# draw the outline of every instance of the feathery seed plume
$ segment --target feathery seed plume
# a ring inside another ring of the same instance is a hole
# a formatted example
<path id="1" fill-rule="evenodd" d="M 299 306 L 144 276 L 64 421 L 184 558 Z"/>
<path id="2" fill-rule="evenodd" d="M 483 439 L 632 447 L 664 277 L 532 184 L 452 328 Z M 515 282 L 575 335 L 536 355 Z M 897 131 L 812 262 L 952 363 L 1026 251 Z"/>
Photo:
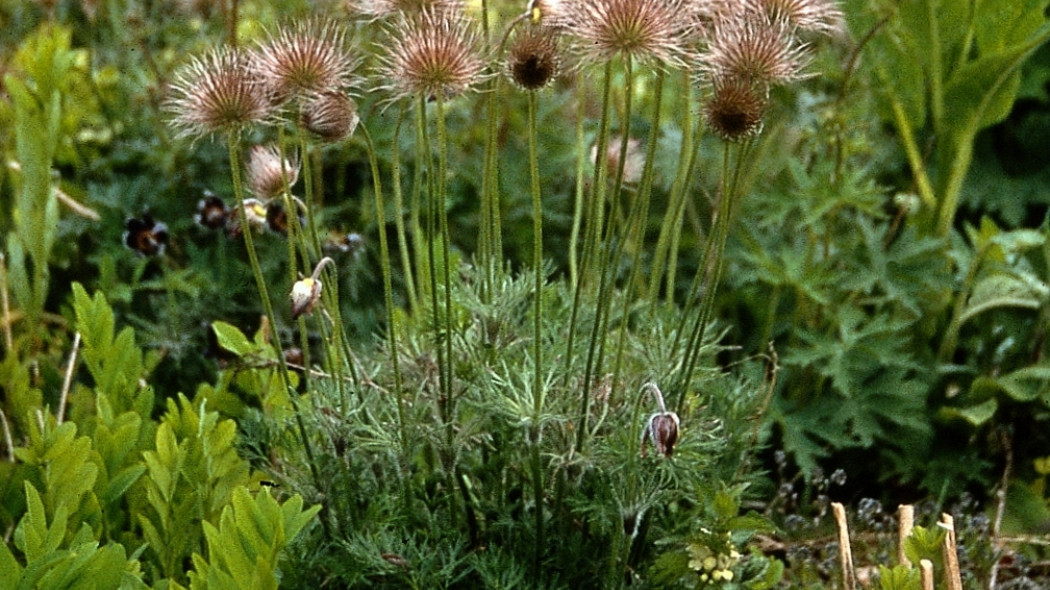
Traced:
<path id="1" fill-rule="evenodd" d="M 358 63 L 348 48 L 347 35 L 344 28 L 331 21 L 319 19 L 300 21 L 295 26 L 281 29 L 258 48 L 255 54 L 255 65 L 261 78 L 277 102 L 283 103 L 296 98 L 301 99 L 310 93 L 347 89 L 353 86 L 355 69 Z"/>
<path id="2" fill-rule="evenodd" d="M 178 137 L 198 137 L 209 136 L 215 133 L 236 133 L 253 124 L 271 122 L 273 114 L 270 97 L 250 68 L 247 54 L 235 48 L 219 47 L 200 57 L 191 58 L 190 63 L 178 70 L 170 87 L 170 95 L 163 108 L 174 116 L 169 122 Z"/>
<path id="3" fill-rule="evenodd" d="M 540 89 L 551 83 L 560 72 L 561 60 L 556 34 L 553 29 L 541 25 L 527 24 L 525 30 L 516 34 L 510 46 L 506 63 L 507 76 L 521 89 L 531 91 Z"/>
<path id="4" fill-rule="evenodd" d="M 702 58 L 702 70 L 712 78 L 734 78 L 752 83 L 774 85 L 792 82 L 808 77 L 802 71 L 807 62 L 806 45 L 797 39 L 791 24 L 781 18 L 771 19 L 766 15 L 743 12 L 716 22 L 705 54 Z"/>
<path id="5" fill-rule="evenodd" d="M 256 145 L 251 150 L 247 170 L 248 184 L 253 194 L 264 200 L 269 200 L 284 192 L 286 184 L 290 188 L 297 181 L 300 169 L 300 164 L 297 157 L 283 158 L 277 145 Z"/>
<path id="6" fill-rule="evenodd" d="M 728 141 L 740 141 L 757 134 L 761 129 L 764 115 L 768 102 L 765 92 L 757 89 L 755 85 L 740 79 L 730 77 L 726 78 L 715 78 L 712 87 L 712 94 L 703 104 L 703 114 L 710 129 L 721 138 Z"/>
<path id="7" fill-rule="evenodd" d="M 381 61 L 380 73 L 387 81 L 384 88 L 391 92 L 393 100 L 421 95 L 431 99 L 439 95 L 447 99 L 466 92 L 481 80 L 485 64 L 479 52 L 480 37 L 475 27 L 463 17 L 444 11 L 426 10 L 415 16 L 403 16 L 391 30 Z"/>
<path id="8" fill-rule="evenodd" d="M 567 0 L 552 6 L 550 18 L 552 25 L 564 29 L 574 41 L 574 48 L 584 62 L 604 62 L 616 56 L 630 57 L 633 61 L 662 66 L 683 67 L 692 53 L 691 47 L 694 42 L 694 19 L 689 17 L 693 10 L 687 0 Z"/>
<path id="9" fill-rule="evenodd" d="M 304 128 L 327 142 L 335 142 L 345 140 L 351 136 L 359 123 L 359 116 L 356 102 L 344 91 L 333 90 L 314 93 L 310 95 L 302 106 L 300 120 Z"/>

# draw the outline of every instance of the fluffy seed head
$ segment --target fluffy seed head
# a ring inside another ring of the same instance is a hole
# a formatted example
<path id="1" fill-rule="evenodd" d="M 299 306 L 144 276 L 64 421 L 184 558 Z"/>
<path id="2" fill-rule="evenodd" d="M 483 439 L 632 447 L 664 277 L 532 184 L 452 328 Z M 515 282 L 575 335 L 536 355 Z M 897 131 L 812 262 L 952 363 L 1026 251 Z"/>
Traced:
<path id="1" fill-rule="evenodd" d="M 765 15 L 774 20 L 783 19 L 800 30 L 829 34 L 841 33 L 845 30 L 844 15 L 834 0 L 746 0 L 748 10 Z"/>
<path id="2" fill-rule="evenodd" d="M 551 8 L 553 25 L 564 28 L 575 41 L 574 46 L 583 61 L 604 62 L 618 55 L 643 63 L 674 67 L 681 67 L 686 63 L 692 41 L 692 19 L 684 16 L 692 11 L 685 0 L 574 0 L 561 3 Z"/>
<path id="3" fill-rule="evenodd" d="M 481 79 L 485 64 L 478 51 L 479 35 L 475 28 L 463 18 L 446 11 L 426 10 L 415 16 L 404 16 L 390 32 L 380 70 L 381 75 L 387 80 L 385 87 L 395 99 L 422 95 L 430 99 L 440 95 L 445 98 L 450 98 L 468 91 Z"/>
<path id="4" fill-rule="evenodd" d="M 284 102 L 294 98 L 301 98 L 309 93 L 343 89 L 351 87 L 357 62 L 348 48 L 347 36 L 344 28 L 328 20 L 306 20 L 288 28 L 282 28 L 259 47 L 255 55 L 255 65 L 259 76 L 278 102 Z"/>
<path id="5" fill-rule="evenodd" d="M 782 84 L 792 82 L 807 77 L 802 71 L 807 62 L 806 45 L 798 40 L 791 25 L 783 19 L 771 19 L 765 15 L 743 12 L 730 19 L 716 22 L 701 68 L 712 78 L 733 78 L 758 84 Z"/>
<path id="6" fill-rule="evenodd" d="M 460 12 L 463 7 L 463 0 L 349 0 L 347 3 L 351 13 L 361 14 L 369 20 L 387 18 L 399 15 L 413 15 L 428 11 L 437 12 L 449 11 L 454 12 Z"/>
<path id="7" fill-rule="evenodd" d="M 293 157 L 288 159 L 282 157 L 279 148 L 275 145 L 254 145 L 251 151 L 247 168 L 248 184 L 254 194 L 261 199 L 268 200 L 283 193 L 285 189 L 285 179 L 288 187 L 294 185 L 298 178 L 300 165 L 297 158 Z"/>
<path id="8" fill-rule="evenodd" d="M 537 25 L 528 25 L 524 32 L 517 34 L 510 47 L 506 64 L 507 76 L 520 88 L 531 91 L 543 88 L 556 78 L 559 73 L 561 62 L 557 40 L 553 29 Z"/>
<path id="9" fill-rule="evenodd" d="M 746 82 L 738 79 L 729 78 L 727 79 L 715 79 L 712 87 L 713 93 L 703 105 L 703 112 L 709 128 L 717 135 L 726 141 L 741 141 L 758 133 L 761 129 L 763 118 L 768 102 L 765 92 Z"/>
<path id="10" fill-rule="evenodd" d="M 169 123 L 179 137 L 201 137 L 219 133 L 236 133 L 253 124 L 269 121 L 273 115 L 270 97 L 249 66 L 249 59 L 245 53 L 233 48 L 219 47 L 200 57 L 191 58 L 190 63 L 178 70 L 170 87 L 170 95 L 163 108 L 173 115 Z"/>
<path id="11" fill-rule="evenodd" d="M 335 142 L 345 140 L 351 136 L 359 122 L 359 116 L 356 102 L 344 91 L 335 90 L 311 94 L 302 107 L 300 119 L 303 127 L 327 142 Z"/>

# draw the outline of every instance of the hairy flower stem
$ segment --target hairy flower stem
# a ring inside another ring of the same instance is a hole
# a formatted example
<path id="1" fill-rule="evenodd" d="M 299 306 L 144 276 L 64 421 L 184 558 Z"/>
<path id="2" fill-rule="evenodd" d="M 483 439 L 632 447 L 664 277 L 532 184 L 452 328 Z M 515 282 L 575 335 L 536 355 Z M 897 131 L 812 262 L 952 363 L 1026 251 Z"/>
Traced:
<path id="1" fill-rule="evenodd" d="M 542 204 L 539 170 L 537 128 L 537 98 L 535 92 L 529 92 L 527 118 L 531 190 L 533 210 L 533 259 L 535 278 L 533 338 L 534 372 L 533 379 L 532 454 L 533 484 L 535 500 L 536 537 L 535 554 L 535 572 L 537 579 L 542 579 L 542 557 L 546 541 L 544 531 L 543 491 L 544 487 L 540 450 L 540 419 L 545 396 L 543 385 L 542 299 L 543 279 L 543 254 L 542 237 L 543 233 Z"/>
<path id="2" fill-rule="evenodd" d="M 578 257 L 580 232 L 582 223 L 584 204 L 585 190 L 584 175 L 587 153 L 584 143 L 584 123 L 586 116 L 585 86 L 580 83 L 577 87 L 577 113 L 575 135 L 577 150 L 577 155 L 575 176 L 573 220 L 570 233 L 569 252 L 570 282 L 576 286 L 580 281 Z"/>
<path id="3" fill-rule="evenodd" d="M 660 287 L 666 273 L 666 297 L 669 302 L 673 300 L 676 265 L 676 250 L 688 190 L 691 186 L 702 135 L 698 128 L 694 138 L 694 124 L 692 114 L 692 87 L 687 72 L 683 72 L 683 82 L 682 103 L 679 112 L 683 118 L 681 123 L 682 139 L 679 151 L 679 159 L 675 178 L 671 188 L 668 204 L 661 227 L 650 270 L 650 277 L 648 300 L 654 302 L 658 300 Z M 696 126 L 703 125 L 701 120 Z"/>
<path id="4" fill-rule="evenodd" d="M 385 222 L 385 206 L 378 160 L 372 138 L 366 126 L 362 122 L 359 126 L 366 143 L 373 181 L 380 248 L 381 269 L 384 291 L 384 297 L 387 325 L 387 336 L 394 381 L 394 391 L 397 407 L 401 438 L 402 452 L 408 454 L 408 428 L 404 401 L 402 376 L 400 371 L 397 338 L 397 328 L 395 324 L 391 266 L 387 236 L 384 230 Z M 396 214 L 400 217 L 400 211 Z"/>
<path id="5" fill-rule="evenodd" d="M 612 240 L 617 226 L 619 206 L 617 202 L 611 206 L 610 219 L 606 226 L 603 239 L 601 211 L 605 197 L 605 175 L 600 172 L 605 167 L 598 164 L 606 159 L 606 141 L 600 140 L 596 165 L 596 180 L 600 197 L 596 199 L 595 237 L 592 256 L 600 256 L 597 268 L 599 274 L 596 313 L 590 336 L 584 374 L 585 411 L 581 417 L 581 429 L 577 439 L 577 451 L 581 451 L 589 425 L 589 408 L 591 388 L 601 370 L 603 363 L 609 310 L 614 289 L 616 263 L 617 259 L 612 257 Z M 623 175 L 629 138 L 633 89 L 633 75 L 629 55 L 625 60 L 625 98 L 621 129 L 621 140 L 618 162 L 612 194 L 617 201 L 622 187 Z M 603 126 L 606 134 L 609 130 L 606 116 Z M 622 240 L 619 248 L 615 249 L 618 257 L 622 247 Z"/>
<path id="6" fill-rule="evenodd" d="M 297 243 L 304 268 L 310 268 L 313 261 L 322 255 L 313 209 L 319 206 L 321 199 L 315 193 L 318 189 L 313 181 L 313 167 L 305 130 L 299 129 L 298 148 L 302 158 L 304 185 L 306 228 L 300 224 L 299 207 L 292 197 L 286 174 L 283 179 L 284 187 L 284 206 L 289 228 L 287 237 L 290 244 Z M 345 403 L 345 377 L 348 370 L 355 384 L 358 380 L 350 360 L 350 349 L 345 330 L 342 329 L 341 310 L 339 303 L 337 272 L 325 266 L 323 283 L 329 286 L 320 293 L 325 307 L 331 316 L 333 324 L 326 337 L 322 339 L 325 349 L 327 370 L 334 378 L 340 400 Z M 308 380 L 311 364 L 305 318 L 300 316 L 299 326 L 301 342 L 300 346 L 304 356 L 305 373 Z M 280 157 L 285 161 L 283 127 L 279 132 L 279 143 L 282 147 Z M 319 319 L 321 334 L 325 334 L 323 319 Z M 293 282 L 298 278 L 293 274 Z"/>
<path id="7" fill-rule="evenodd" d="M 497 163 L 498 149 L 498 125 L 497 100 L 500 90 L 499 78 L 493 81 L 491 91 L 486 94 L 486 139 L 481 189 L 481 218 L 479 226 L 479 261 L 482 267 L 482 295 L 487 298 L 495 282 L 494 273 L 501 263 L 501 246 L 499 242 L 501 235 L 500 206 Z"/>
<path id="8" fill-rule="evenodd" d="M 707 282 L 700 310 L 693 328 L 689 343 L 685 351 L 684 367 L 677 389 L 679 393 L 675 410 L 678 414 L 682 411 L 689 385 L 691 384 L 706 332 L 714 307 L 722 271 L 724 267 L 724 254 L 734 203 L 736 199 L 744 162 L 753 144 L 753 140 L 748 140 L 737 152 L 737 157 L 730 172 L 732 144 L 727 143 L 724 148 L 722 183 L 718 214 L 715 227 L 712 232 L 714 247 L 714 258 L 708 265 L 706 261 L 698 270 L 698 274 L 705 273 L 709 267 L 711 274 Z"/>
<path id="9" fill-rule="evenodd" d="M 565 373 L 569 375 L 574 356 L 574 347 L 579 310 L 582 299 L 582 293 L 588 281 L 590 250 L 587 237 L 591 236 L 593 226 L 600 225 L 599 215 L 604 205 L 606 172 L 605 167 L 606 157 L 597 157 L 595 163 L 592 203 L 587 219 L 588 226 L 580 268 L 574 286 L 574 294 L 566 345 L 565 364 Z M 611 109 L 611 91 L 612 65 L 609 61 L 605 67 L 604 74 L 602 107 L 598 143 L 598 153 L 602 154 L 607 148 L 609 129 L 609 117 Z M 589 409 L 591 384 L 584 382 L 582 389 L 582 399 L 579 425 L 585 426 Z M 577 430 L 576 450 L 582 449 L 585 427 Z M 586 151 L 581 144 L 580 149 Z"/>
<path id="10" fill-rule="evenodd" d="M 445 353 L 444 373 L 442 381 L 447 401 L 448 431 L 448 441 L 451 445 L 453 434 L 452 424 L 454 420 L 455 402 L 453 395 L 452 345 L 453 335 L 452 291 L 451 272 L 450 237 L 447 209 L 446 179 L 447 175 L 447 135 L 445 123 L 444 95 L 438 93 L 435 101 L 436 111 L 435 116 L 438 147 L 438 165 L 436 182 L 437 192 L 435 201 L 439 218 L 443 264 L 442 264 L 444 288 L 445 335 L 443 341 Z"/>
<path id="11" fill-rule="evenodd" d="M 631 243 L 634 251 L 630 274 L 625 286 L 625 295 L 623 299 L 620 317 L 626 321 L 633 298 L 629 296 L 641 274 L 646 220 L 649 212 L 657 146 L 659 134 L 665 76 L 663 70 L 659 70 L 653 89 L 653 110 L 649 136 L 647 143 L 645 164 L 637 196 L 634 200 L 628 223 L 628 234 L 619 244 Z M 621 372 L 628 331 L 625 327 L 620 331 L 613 371 L 613 382 L 617 383 Z M 620 259 L 618 253 L 613 260 Z"/>
<path id="12" fill-rule="evenodd" d="M 401 128 L 405 115 L 406 107 L 402 104 L 398 110 L 394 131 L 394 138 L 391 150 L 391 171 L 395 213 L 395 225 L 402 268 L 409 304 L 409 308 L 413 316 L 417 314 L 419 309 L 410 251 L 406 235 L 405 221 L 403 216 L 404 208 L 403 190 L 401 180 L 400 147 L 399 141 Z M 414 237 L 413 249 L 419 250 L 419 237 L 417 233 Z"/>
<path id="13" fill-rule="evenodd" d="M 241 182 L 240 153 L 238 138 L 235 133 L 230 133 L 228 139 L 228 148 L 235 201 L 239 203 L 239 220 L 249 260 L 271 332 L 270 342 L 274 350 L 282 384 L 293 407 L 299 431 L 315 485 L 319 491 L 324 490 L 310 440 L 307 433 L 297 398 L 297 394 L 291 386 L 291 379 L 280 340 L 272 304 L 255 247 L 245 208 Z M 326 536 L 330 536 L 328 518 L 321 518 Z"/>

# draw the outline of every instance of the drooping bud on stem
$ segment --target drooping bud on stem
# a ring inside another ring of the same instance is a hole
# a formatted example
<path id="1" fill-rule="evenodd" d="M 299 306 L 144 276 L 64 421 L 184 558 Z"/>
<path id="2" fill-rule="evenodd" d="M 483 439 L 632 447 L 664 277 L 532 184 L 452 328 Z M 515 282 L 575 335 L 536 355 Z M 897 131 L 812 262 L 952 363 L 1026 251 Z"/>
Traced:
<path id="1" fill-rule="evenodd" d="M 294 320 L 304 313 L 309 314 L 319 300 L 323 285 L 319 279 L 320 273 L 324 266 L 335 261 L 326 256 L 319 261 L 310 277 L 301 279 L 294 284 L 290 295 L 292 307 L 292 316 Z"/>
<path id="2" fill-rule="evenodd" d="M 642 434 L 641 447 L 641 456 L 645 458 L 647 441 L 651 441 L 653 445 L 660 454 L 668 458 L 672 456 L 679 434 L 680 419 L 676 413 L 667 411 L 665 403 L 661 392 L 655 383 L 648 382 L 643 385 L 643 391 L 649 391 L 656 400 L 659 411 L 651 415 Z"/>

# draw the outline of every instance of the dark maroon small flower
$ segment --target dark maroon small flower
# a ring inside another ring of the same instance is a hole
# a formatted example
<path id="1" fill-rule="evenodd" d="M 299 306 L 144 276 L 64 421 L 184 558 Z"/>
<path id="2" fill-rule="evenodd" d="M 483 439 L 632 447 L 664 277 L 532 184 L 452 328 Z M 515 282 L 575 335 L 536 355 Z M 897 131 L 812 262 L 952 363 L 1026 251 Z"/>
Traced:
<path id="1" fill-rule="evenodd" d="M 126 221 L 123 239 L 125 245 L 143 256 L 154 256 L 163 254 L 169 239 L 168 232 L 166 225 L 155 221 L 148 212 L 144 212 L 141 219 L 131 218 Z"/>
<path id="2" fill-rule="evenodd" d="M 677 441 L 680 422 L 676 412 L 659 412 L 651 416 L 643 433 L 641 452 L 642 456 L 646 457 L 646 434 L 658 453 L 666 457 L 671 457 Z"/>
<path id="3" fill-rule="evenodd" d="M 199 201 L 197 207 L 197 211 L 194 217 L 195 222 L 204 227 L 211 229 L 219 229 L 226 226 L 229 213 L 225 204 L 220 198 L 210 191 L 206 190 L 204 193 L 204 198 Z"/>
<path id="4" fill-rule="evenodd" d="M 643 391 L 649 391 L 657 401 L 659 411 L 651 415 L 642 434 L 641 441 L 641 456 L 645 458 L 647 449 L 647 442 L 651 442 L 658 452 L 669 459 L 672 455 L 679 436 L 680 421 L 678 415 L 674 412 L 667 411 L 662 395 L 658 387 L 650 381 L 643 386 Z"/>

